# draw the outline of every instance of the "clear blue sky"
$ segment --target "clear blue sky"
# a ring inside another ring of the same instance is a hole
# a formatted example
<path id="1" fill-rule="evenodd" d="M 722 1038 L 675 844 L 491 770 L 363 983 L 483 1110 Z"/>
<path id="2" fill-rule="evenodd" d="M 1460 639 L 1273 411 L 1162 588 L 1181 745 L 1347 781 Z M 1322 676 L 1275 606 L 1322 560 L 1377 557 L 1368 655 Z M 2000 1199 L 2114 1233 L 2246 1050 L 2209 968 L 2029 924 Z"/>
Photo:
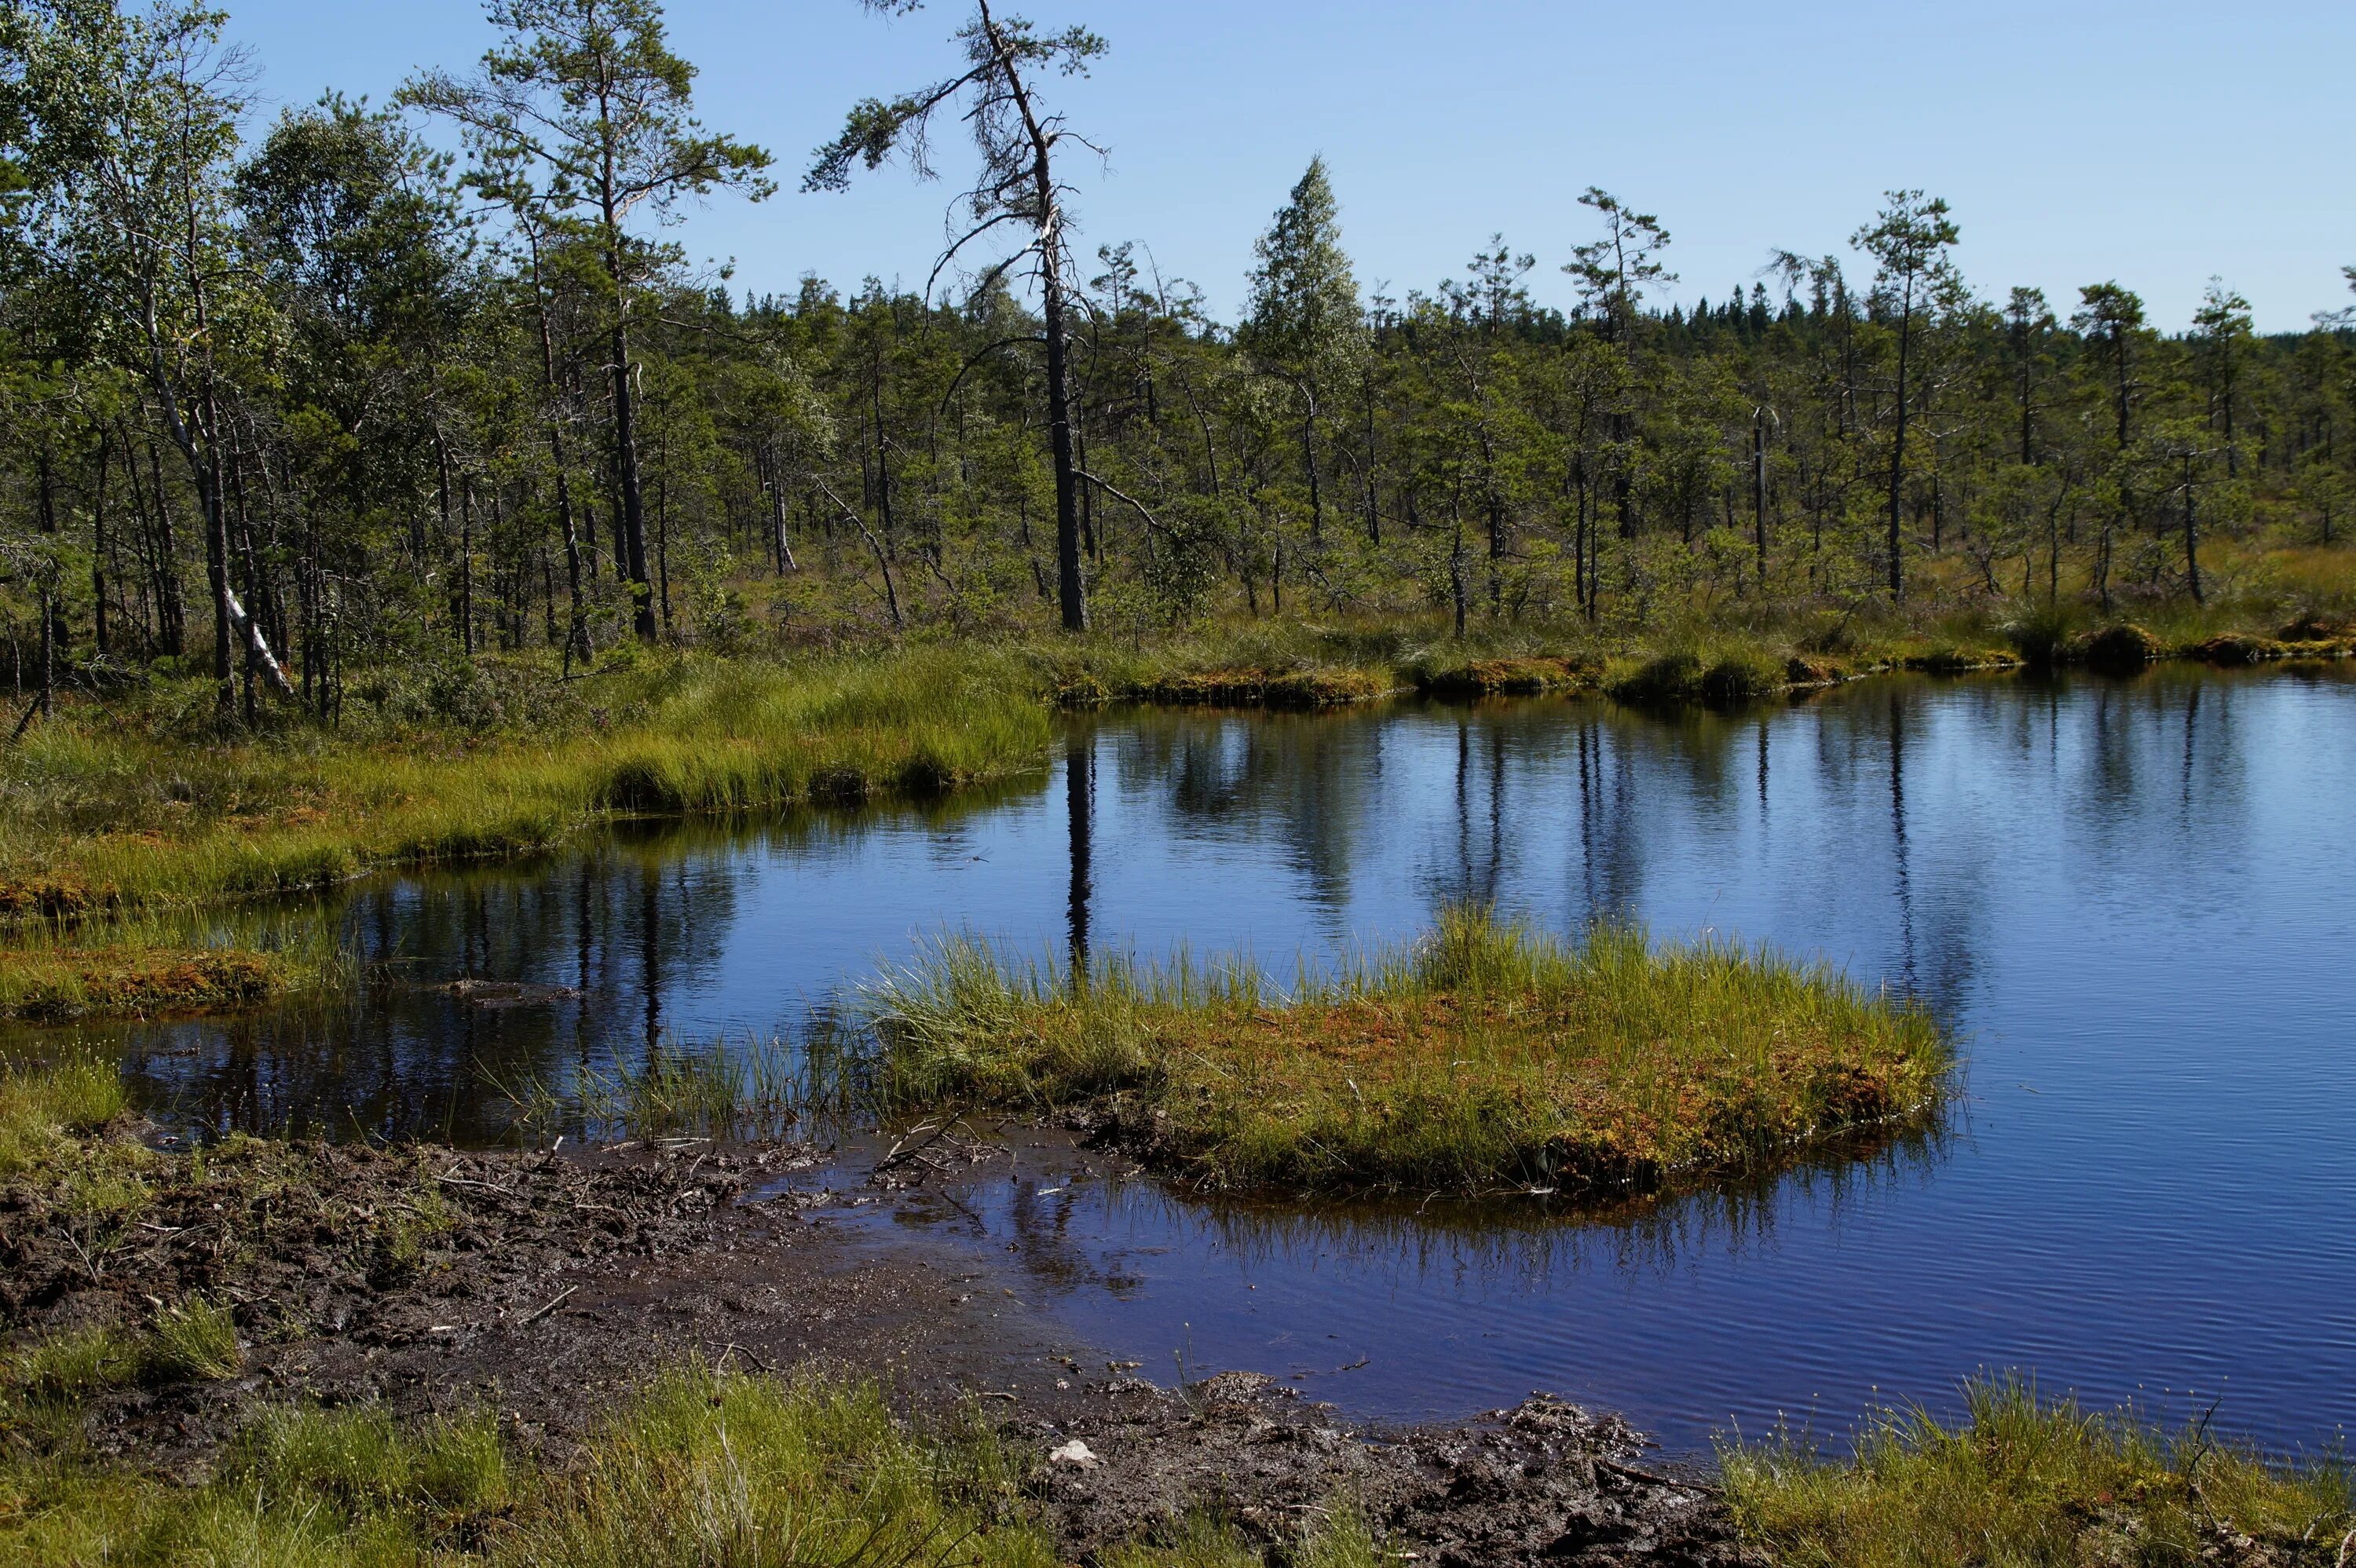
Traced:
<path id="1" fill-rule="evenodd" d="M 1293 0 L 1033 0 L 1027 12 L 1044 26 L 1084 20 L 1112 44 L 1092 80 L 1055 87 L 1076 128 L 1110 149 L 1109 166 L 1080 168 L 1084 242 L 1141 240 L 1167 273 L 1197 281 L 1223 315 L 1240 299 L 1252 241 L 1312 153 L 1327 156 L 1361 283 L 1431 289 L 1495 230 L 1540 259 L 1531 283 L 1542 301 L 1568 304 L 1568 282 L 1555 269 L 1590 231 L 1575 197 L 1593 183 L 1660 217 L 1672 233 L 1680 301 L 1748 285 L 1772 249 L 1838 251 L 1890 186 L 1920 186 L 1952 201 L 1964 229 L 1959 260 L 1981 293 L 2038 283 L 2066 311 L 2079 284 L 2115 277 L 2145 295 L 2157 325 L 2181 327 L 2212 273 L 2244 292 L 2266 331 L 2303 328 L 2310 313 L 2353 303 L 2339 268 L 2356 260 L 2351 162 L 2356 144 L 2356 5 L 2344 0 L 2043 0 L 1934 5 L 1906 0 L 1763 5 Z M 939 245 L 950 184 L 922 186 L 896 166 L 862 178 L 848 196 L 800 196 L 794 179 L 852 100 L 909 87 L 946 68 L 958 0 L 890 22 L 847 0 L 672 0 L 672 42 L 701 69 L 698 109 L 708 123 L 766 144 L 780 158 L 781 193 L 759 208 L 728 202 L 691 215 L 680 236 L 696 257 L 734 257 L 739 286 L 787 291 L 806 270 L 848 284 L 869 273 L 920 284 Z M 303 103 L 329 84 L 381 98 L 419 65 L 469 66 L 489 41 L 478 0 L 224 0 L 275 104 Z"/>

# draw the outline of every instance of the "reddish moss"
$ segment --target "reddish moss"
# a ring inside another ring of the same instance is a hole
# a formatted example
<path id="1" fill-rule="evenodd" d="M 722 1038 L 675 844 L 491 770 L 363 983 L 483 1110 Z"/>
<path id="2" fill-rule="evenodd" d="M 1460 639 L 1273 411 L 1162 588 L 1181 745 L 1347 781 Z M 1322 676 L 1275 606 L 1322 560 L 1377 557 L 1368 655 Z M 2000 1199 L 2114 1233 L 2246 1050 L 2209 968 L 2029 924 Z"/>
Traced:
<path id="1" fill-rule="evenodd" d="M 282 955 L 268 952 L 220 949 L 164 949 L 126 946 L 101 946 L 85 948 L 0 949 L 0 995 L 9 998 L 0 1011 L 27 1019 L 52 1019 L 86 1016 L 131 1016 L 201 1011 L 252 1004 L 295 988 L 301 977 Z"/>

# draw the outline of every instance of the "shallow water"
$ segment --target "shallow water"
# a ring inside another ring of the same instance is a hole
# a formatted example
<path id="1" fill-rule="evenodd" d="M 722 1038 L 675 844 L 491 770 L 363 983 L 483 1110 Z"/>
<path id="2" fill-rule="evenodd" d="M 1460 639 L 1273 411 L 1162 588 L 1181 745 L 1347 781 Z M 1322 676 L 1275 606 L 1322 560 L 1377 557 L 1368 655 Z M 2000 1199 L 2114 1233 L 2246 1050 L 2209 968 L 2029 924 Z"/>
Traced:
<path id="1" fill-rule="evenodd" d="M 1944 1403 L 1975 1369 L 2020 1366 L 2106 1404 L 2131 1397 L 2285 1447 L 2317 1446 L 2356 1422 L 2356 683 L 2341 677 L 2161 671 L 2132 682 L 1883 679 L 1741 716 L 1652 717 L 1583 700 L 1286 716 L 1130 715 L 1073 724 L 1043 778 L 957 806 L 622 837 L 533 864 L 386 881 L 332 907 L 361 955 L 394 976 L 349 1002 L 115 1032 L 148 1101 L 192 1123 L 499 1136 L 507 1090 L 678 1038 L 803 1029 L 837 992 L 932 932 L 963 926 L 1031 950 L 1251 951 L 1280 969 L 1421 929 L 1442 900 L 1484 898 L 1560 930 L 1622 912 L 1667 935 L 1713 930 L 1814 955 L 1928 999 L 1965 1042 L 1969 1094 L 1940 1136 L 1605 1220 L 1453 1208 L 1296 1211 L 1181 1200 L 1151 1185 L 982 1188 L 946 1229 L 1021 1265 L 1073 1331 L 1167 1378 L 1177 1365 L 1264 1369 L 1368 1416 L 1452 1417 L 1544 1389 L 1623 1411 L 1678 1450 L 1787 1419 L 1837 1439 L 1878 1396 Z M 576 989 L 487 1007 L 440 988 L 463 975 Z"/>

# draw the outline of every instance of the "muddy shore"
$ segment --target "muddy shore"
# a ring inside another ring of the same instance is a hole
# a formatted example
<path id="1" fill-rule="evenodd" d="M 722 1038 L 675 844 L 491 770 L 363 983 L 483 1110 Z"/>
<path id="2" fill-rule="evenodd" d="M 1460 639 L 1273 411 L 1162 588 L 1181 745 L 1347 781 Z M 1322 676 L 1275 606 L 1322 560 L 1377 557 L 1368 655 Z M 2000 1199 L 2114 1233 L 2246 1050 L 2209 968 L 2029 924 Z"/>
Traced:
<path id="1" fill-rule="evenodd" d="M 1226 1372 L 1162 1387 L 1068 1336 L 1025 1299 L 1026 1276 L 932 1238 L 929 1222 L 975 1168 L 1023 1166 L 1023 1139 L 951 1136 L 903 1147 L 722 1147 L 700 1139 L 645 1142 L 591 1151 L 467 1152 L 428 1147 L 267 1145 L 264 1179 L 165 1183 L 138 1224 L 100 1253 L 25 1185 L 0 1190 L 0 1328 L 11 1343 L 79 1328 L 139 1323 L 164 1304 L 200 1296 L 232 1304 L 246 1366 L 228 1381 L 110 1391 L 87 1407 L 92 1446 L 128 1464 L 187 1481 L 201 1479 L 256 1407 L 273 1402 L 379 1403 L 400 1417 L 493 1408 L 516 1444 L 559 1464 L 622 1393 L 686 1357 L 766 1372 L 815 1365 L 875 1376 L 916 1412 L 977 1402 L 1010 1441 L 1036 1458 L 1030 1494 L 1070 1559 L 1081 1561 L 1195 1509 L 1212 1508 L 1268 1541 L 1282 1541 L 1343 1488 L 1357 1496 L 1395 1552 L 1439 1563 L 1731 1563 L 1748 1562 L 1704 1477 L 1665 1471 L 1628 1425 L 1542 1395 L 1455 1426 L 1395 1428 L 1358 1424 L 1267 1378 Z M 1069 1172 L 1074 1150 L 1057 1145 L 1057 1171 Z"/>

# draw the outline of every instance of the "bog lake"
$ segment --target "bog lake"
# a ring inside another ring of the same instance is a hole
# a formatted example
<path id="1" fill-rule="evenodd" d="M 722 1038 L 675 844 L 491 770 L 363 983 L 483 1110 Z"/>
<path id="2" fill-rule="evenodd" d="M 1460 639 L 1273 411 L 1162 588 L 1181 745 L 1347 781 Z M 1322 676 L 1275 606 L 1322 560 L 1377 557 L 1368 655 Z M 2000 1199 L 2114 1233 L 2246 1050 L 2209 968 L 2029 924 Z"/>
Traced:
<path id="1" fill-rule="evenodd" d="M 1067 719 L 1040 775 L 941 804 L 611 832 L 530 861 L 372 880 L 303 912 L 336 923 L 369 976 L 348 994 L 215 1019 L 81 1029 L 122 1054 L 149 1110 L 196 1133 L 238 1126 L 494 1143 L 509 1133 L 509 1088 L 719 1038 L 804 1037 L 852 987 L 946 931 L 975 932 L 1022 954 L 1250 955 L 1280 975 L 1421 931 L 1442 902 L 1473 899 L 1558 932 L 1628 917 L 1665 938 L 1709 933 L 1817 959 L 1927 1001 L 1959 1042 L 1963 1090 L 1936 1130 L 1695 1194 L 1595 1211 L 1545 1201 L 1288 1205 L 1201 1199 L 1147 1181 L 974 1181 L 941 1227 L 944 1239 L 1014 1262 L 1035 1298 L 1071 1336 L 1170 1381 L 1175 1367 L 1266 1371 L 1373 1420 L 1461 1417 L 1541 1389 L 1622 1412 L 1676 1453 L 1785 1423 L 1837 1442 L 1877 1400 L 1944 1404 L 1975 1371 L 2018 1368 L 2102 1405 L 2133 1400 L 2164 1421 L 2201 1418 L 2282 1451 L 2323 1449 L 2356 1422 L 2356 681 L 2339 672 L 2243 675 L 2164 667 L 2134 680 L 1885 677 L 1736 713 L 1647 714 L 1596 699 L 1388 705 L 1313 715 L 1129 711 Z M 517 986 L 498 1006 L 449 989 L 465 977 Z"/>

